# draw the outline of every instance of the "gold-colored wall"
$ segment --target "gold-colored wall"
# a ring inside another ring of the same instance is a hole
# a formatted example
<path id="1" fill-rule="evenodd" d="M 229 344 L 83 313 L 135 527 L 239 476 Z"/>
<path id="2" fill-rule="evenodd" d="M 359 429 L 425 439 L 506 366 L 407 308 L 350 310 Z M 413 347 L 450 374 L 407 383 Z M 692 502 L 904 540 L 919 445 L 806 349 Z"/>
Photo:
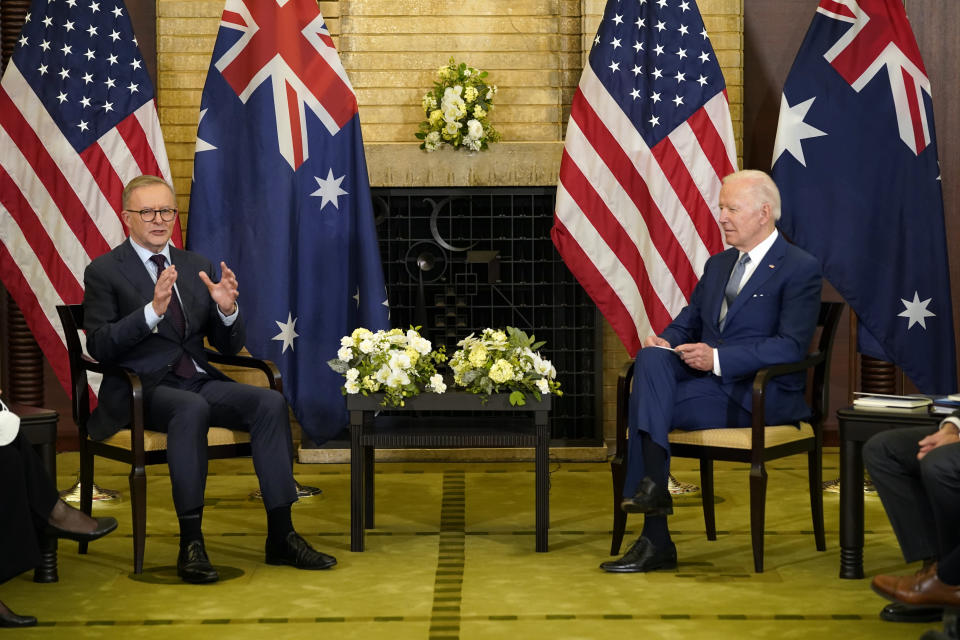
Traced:
<path id="1" fill-rule="evenodd" d="M 336 0 L 318 2 L 358 97 L 371 181 L 373 186 L 444 185 L 527 185 L 555 183 L 569 105 L 606 2 L 602 0 Z M 185 230 L 188 226 L 188 208 L 195 138 L 201 94 L 224 4 L 222 0 L 158 0 L 158 100 L 160 115 Z M 471 157 L 446 151 L 427 155 L 419 150 L 413 135 L 423 117 L 419 100 L 435 79 L 435 71 L 452 56 L 489 72 L 489 80 L 500 87 L 492 119 L 504 139 L 489 152 Z M 742 153 L 743 0 L 699 0 L 698 4 L 726 79 L 738 151 Z M 603 342 L 604 374 L 604 434 L 612 434 L 615 375 L 627 355 L 612 331 L 605 325 Z"/>

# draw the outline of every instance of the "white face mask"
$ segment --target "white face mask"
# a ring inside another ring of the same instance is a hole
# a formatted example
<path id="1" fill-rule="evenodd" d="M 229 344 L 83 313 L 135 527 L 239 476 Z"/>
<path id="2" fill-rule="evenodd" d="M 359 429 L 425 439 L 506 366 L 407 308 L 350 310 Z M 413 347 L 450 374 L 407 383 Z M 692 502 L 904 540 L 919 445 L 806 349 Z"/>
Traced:
<path id="1" fill-rule="evenodd" d="M 17 415 L 11 412 L 1 400 L 0 403 L 0 446 L 4 446 L 13 441 L 19 431 L 20 419 Z"/>

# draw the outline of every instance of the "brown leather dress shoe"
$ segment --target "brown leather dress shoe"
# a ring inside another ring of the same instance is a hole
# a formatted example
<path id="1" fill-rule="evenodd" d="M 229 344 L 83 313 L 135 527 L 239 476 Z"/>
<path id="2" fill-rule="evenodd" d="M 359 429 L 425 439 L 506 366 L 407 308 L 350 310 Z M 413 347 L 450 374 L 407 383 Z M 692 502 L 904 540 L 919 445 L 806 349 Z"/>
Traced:
<path id="1" fill-rule="evenodd" d="M 919 573 L 913 576 L 902 576 L 880 575 L 874 577 L 871 586 L 876 593 L 893 601 L 916 606 L 929 606 L 960 607 L 960 586 L 949 585 L 939 580 L 936 571 L 935 563 L 931 571 Z"/>

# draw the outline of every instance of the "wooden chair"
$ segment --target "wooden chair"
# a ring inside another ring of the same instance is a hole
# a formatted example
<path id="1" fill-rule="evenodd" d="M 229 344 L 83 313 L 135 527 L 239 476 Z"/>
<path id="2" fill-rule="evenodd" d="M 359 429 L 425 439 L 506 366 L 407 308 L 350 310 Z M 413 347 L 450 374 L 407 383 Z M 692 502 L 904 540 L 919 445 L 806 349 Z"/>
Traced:
<path id="1" fill-rule="evenodd" d="M 840 302 L 822 302 L 818 320 L 819 336 L 816 350 L 802 361 L 765 368 L 756 373 L 753 384 L 753 422 L 750 428 L 727 428 L 687 431 L 677 429 L 669 434 L 671 456 L 700 459 L 700 476 L 706 534 L 709 540 L 716 540 L 713 465 L 714 460 L 749 463 L 751 467 L 749 480 L 750 496 L 751 532 L 755 572 L 763 572 L 765 499 L 767 480 L 766 461 L 804 452 L 808 453 L 808 478 L 816 549 L 825 550 L 822 490 L 822 423 L 828 408 L 829 378 L 832 345 L 844 304 Z M 764 414 L 764 393 L 767 383 L 776 376 L 812 369 L 812 381 L 809 387 L 813 414 L 808 422 L 802 422 L 799 429 L 792 425 L 767 426 Z M 612 461 L 614 519 L 611 555 L 618 555 L 625 531 L 627 514 L 620 509 L 626 472 L 629 395 L 633 376 L 633 361 L 625 365 L 618 379 L 617 392 L 617 440 L 615 456 Z"/>
<path id="2" fill-rule="evenodd" d="M 83 321 L 83 305 L 61 305 L 57 307 L 67 343 L 71 374 L 71 388 L 73 417 L 79 429 L 81 501 L 81 511 L 91 514 L 94 467 L 94 455 L 130 464 L 129 484 L 133 526 L 134 558 L 134 573 L 142 574 L 146 532 L 146 465 L 167 464 L 166 433 L 145 429 L 142 386 L 138 376 L 130 370 L 97 362 L 86 355 L 81 340 Z M 102 442 L 91 439 L 87 432 L 87 422 L 90 416 L 90 390 L 87 373 L 111 374 L 126 378 L 130 386 L 130 404 L 133 423 Z M 250 438 L 248 432 L 213 426 L 208 432 L 208 459 L 218 459 L 251 455 Z M 272 362 L 241 356 L 229 356 L 207 350 L 209 362 L 257 369 L 264 373 L 270 387 L 282 392 L 282 381 L 280 372 Z M 80 553 L 86 553 L 87 543 L 80 542 Z"/>

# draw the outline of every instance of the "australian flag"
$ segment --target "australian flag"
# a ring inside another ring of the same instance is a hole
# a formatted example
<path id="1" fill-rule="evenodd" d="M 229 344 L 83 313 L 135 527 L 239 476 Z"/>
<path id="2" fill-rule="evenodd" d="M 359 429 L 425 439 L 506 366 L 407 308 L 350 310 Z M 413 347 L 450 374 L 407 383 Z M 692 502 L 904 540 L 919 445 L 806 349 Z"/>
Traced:
<path id="1" fill-rule="evenodd" d="M 821 259 L 823 272 L 860 318 L 860 351 L 897 364 L 923 393 L 948 393 L 957 391 L 955 346 L 942 198 L 929 80 L 901 0 L 821 0 L 784 87 L 773 159 L 773 174 L 784 199 L 781 226 L 789 238 Z"/>
<path id="2" fill-rule="evenodd" d="M 347 424 L 341 377 L 325 364 L 338 350 L 341 337 L 360 325 L 373 330 L 387 328 L 388 310 L 355 95 L 315 0 L 290 0 L 285 3 L 260 0 L 227 0 L 201 101 L 186 245 L 217 263 L 223 259 L 237 274 L 241 293 L 239 300 L 247 326 L 247 348 L 253 355 L 275 361 L 283 374 L 284 392 L 306 434 L 318 445 L 335 436 Z"/>

